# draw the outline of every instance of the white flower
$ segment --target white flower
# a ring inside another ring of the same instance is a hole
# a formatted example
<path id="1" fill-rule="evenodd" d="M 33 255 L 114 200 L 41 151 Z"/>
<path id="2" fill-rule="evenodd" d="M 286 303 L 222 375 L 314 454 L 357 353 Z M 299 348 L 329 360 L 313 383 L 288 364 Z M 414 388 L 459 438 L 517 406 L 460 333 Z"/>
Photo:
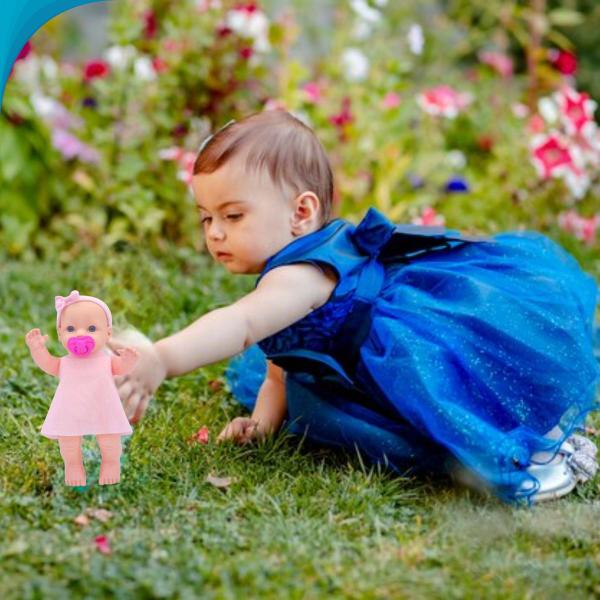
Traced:
<path id="1" fill-rule="evenodd" d="M 362 20 L 356 22 L 352 31 L 352 37 L 359 41 L 363 41 L 367 39 L 371 36 L 373 30 L 373 26 L 369 22 Z"/>
<path id="2" fill-rule="evenodd" d="M 352 47 L 345 50 L 344 51 L 341 58 L 343 67 L 347 80 L 356 82 L 363 80 L 367 77 L 369 69 L 369 60 L 361 50 Z"/>
<path id="3" fill-rule="evenodd" d="M 22 60 L 17 62 L 14 68 L 15 78 L 26 86 L 28 89 L 33 90 L 37 89 L 39 85 L 39 76 L 41 68 L 41 59 L 34 55 L 29 55 L 26 60 Z"/>
<path id="4" fill-rule="evenodd" d="M 466 165 L 466 158 L 464 154 L 459 150 L 452 150 L 447 153 L 446 158 L 447 162 L 452 168 L 457 169 L 463 169 Z"/>
<path id="5" fill-rule="evenodd" d="M 356 13 L 360 17 L 365 21 L 371 23 L 378 23 L 381 19 L 381 13 L 377 10 L 373 8 L 364 0 L 351 0 L 350 3 L 352 8 Z"/>
<path id="6" fill-rule="evenodd" d="M 423 31 L 419 24 L 412 24 L 409 30 L 407 37 L 408 42 L 410 50 L 413 54 L 418 55 L 422 54 L 424 44 L 424 40 Z"/>
<path id="7" fill-rule="evenodd" d="M 150 58 L 146 56 L 141 56 L 135 60 L 134 67 L 134 71 L 137 78 L 141 81 L 153 81 L 156 79 L 157 75 Z"/>
<path id="8" fill-rule="evenodd" d="M 232 9 L 226 14 L 225 21 L 225 25 L 238 35 L 242 37 L 251 38 L 254 42 L 254 50 L 258 52 L 267 52 L 271 47 L 268 39 L 269 25 L 269 21 L 264 12 L 258 10 L 251 12 L 241 9 Z"/>
<path id="9" fill-rule="evenodd" d="M 121 70 L 126 69 L 130 64 L 138 52 L 132 45 L 123 46 L 115 45 L 110 47 L 105 51 L 104 56 L 106 60 L 114 69 Z"/>
<path id="10" fill-rule="evenodd" d="M 37 115 L 44 120 L 52 119 L 62 107 L 57 101 L 49 97 L 36 92 L 31 94 L 30 99 L 32 105 Z"/>
<path id="11" fill-rule="evenodd" d="M 557 107 L 553 100 L 547 97 L 543 97 L 538 102 L 538 110 L 540 114 L 544 119 L 547 123 L 552 124 L 557 121 L 559 116 L 559 112 Z"/>

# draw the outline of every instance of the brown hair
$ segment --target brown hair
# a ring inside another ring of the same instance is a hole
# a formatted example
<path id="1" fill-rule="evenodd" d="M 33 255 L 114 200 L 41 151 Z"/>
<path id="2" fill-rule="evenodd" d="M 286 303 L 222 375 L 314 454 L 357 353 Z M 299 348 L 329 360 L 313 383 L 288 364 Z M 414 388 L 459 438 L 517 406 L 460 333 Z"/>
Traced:
<path id="1" fill-rule="evenodd" d="M 291 114 L 283 110 L 267 110 L 231 123 L 215 133 L 200 150 L 194 164 L 193 174 L 212 173 L 236 155 L 245 155 L 245 169 L 256 171 L 266 168 L 273 182 L 280 186 L 287 184 L 297 194 L 307 191 L 313 192 L 320 199 L 322 223 L 328 222 L 331 217 L 333 194 L 333 174 L 326 152 L 312 129 Z"/>

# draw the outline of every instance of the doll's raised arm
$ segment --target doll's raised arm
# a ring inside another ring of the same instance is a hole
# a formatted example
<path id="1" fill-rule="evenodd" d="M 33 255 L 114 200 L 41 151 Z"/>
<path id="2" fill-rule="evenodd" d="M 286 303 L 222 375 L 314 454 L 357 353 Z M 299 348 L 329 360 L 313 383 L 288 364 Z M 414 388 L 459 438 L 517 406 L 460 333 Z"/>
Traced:
<path id="1" fill-rule="evenodd" d="M 155 348 L 166 370 L 167 378 L 190 372 L 199 367 L 236 355 L 249 346 L 283 329 L 307 315 L 313 308 L 327 301 L 336 283 L 310 264 L 301 263 L 274 268 L 263 277 L 256 289 L 231 305 L 211 311 L 181 331 L 156 343 Z"/>
<path id="2" fill-rule="evenodd" d="M 54 376 L 58 376 L 60 365 L 60 359 L 51 355 L 46 348 L 45 345 L 49 335 L 42 336 L 40 330 L 36 328 L 29 331 L 26 335 L 25 339 L 30 351 L 32 357 L 37 366 L 45 372 Z"/>

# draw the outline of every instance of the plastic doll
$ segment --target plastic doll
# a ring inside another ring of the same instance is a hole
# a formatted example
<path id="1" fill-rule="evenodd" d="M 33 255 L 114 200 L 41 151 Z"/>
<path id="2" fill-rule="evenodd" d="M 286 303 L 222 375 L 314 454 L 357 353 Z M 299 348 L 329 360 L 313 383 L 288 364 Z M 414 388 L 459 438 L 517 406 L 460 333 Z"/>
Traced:
<path id="1" fill-rule="evenodd" d="M 86 476 L 82 455 L 81 443 L 83 435 L 95 435 L 102 455 L 99 485 L 115 484 L 120 481 L 121 436 L 130 434 L 132 430 L 122 406 L 113 376 L 126 374 L 132 371 L 138 359 L 138 351 L 132 348 L 119 349 L 117 356 L 112 356 L 105 347 L 112 333 L 112 317 L 108 306 L 98 298 L 80 295 L 75 289 L 67 297 L 55 296 L 57 333 L 59 340 L 68 351 L 68 355 L 61 357 L 52 356 L 45 347 L 48 336 L 43 336 L 39 329 L 33 329 L 26 334 L 26 341 L 35 362 L 44 372 L 60 378 L 60 382 L 41 430 L 42 435 L 51 439 L 58 439 L 60 450 L 65 466 L 65 484 L 71 486 L 86 486 Z"/>

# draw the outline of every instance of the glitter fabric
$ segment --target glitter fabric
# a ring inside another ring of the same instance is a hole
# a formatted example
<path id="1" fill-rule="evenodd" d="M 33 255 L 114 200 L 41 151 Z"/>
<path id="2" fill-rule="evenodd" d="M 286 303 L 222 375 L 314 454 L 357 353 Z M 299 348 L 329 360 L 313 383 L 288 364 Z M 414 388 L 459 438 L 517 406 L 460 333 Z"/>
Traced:
<path id="1" fill-rule="evenodd" d="M 534 451 L 556 451 L 564 438 L 583 425 L 586 413 L 600 407 L 596 394 L 600 378 L 600 366 L 593 353 L 594 315 L 598 294 L 597 284 L 564 249 L 540 233 L 529 231 L 502 233 L 486 240 L 473 240 L 446 229 L 395 225 L 372 208 L 357 227 L 339 218 L 317 231 L 296 240 L 269 259 L 261 275 L 278 266 L 299 262 L 330 265 L 338 274 L 340 280 L 328 302 L 282 331 L 262 341 L 232 361 L 227 374 L 232 393 L 251 409 L 265 370 L 265 355 L 287 371 L 288 414 L 294 428 L 314 441 L 359 450 L 375 462 L 384 462 L 396 469 L 444 469 L 457 461 L 495 493 L 508 501 L 519 498 L 523 483 L 533 478 L 526 471 Z M 549 441 L 543 435 L 559 424 L 565 437 Z"/>

